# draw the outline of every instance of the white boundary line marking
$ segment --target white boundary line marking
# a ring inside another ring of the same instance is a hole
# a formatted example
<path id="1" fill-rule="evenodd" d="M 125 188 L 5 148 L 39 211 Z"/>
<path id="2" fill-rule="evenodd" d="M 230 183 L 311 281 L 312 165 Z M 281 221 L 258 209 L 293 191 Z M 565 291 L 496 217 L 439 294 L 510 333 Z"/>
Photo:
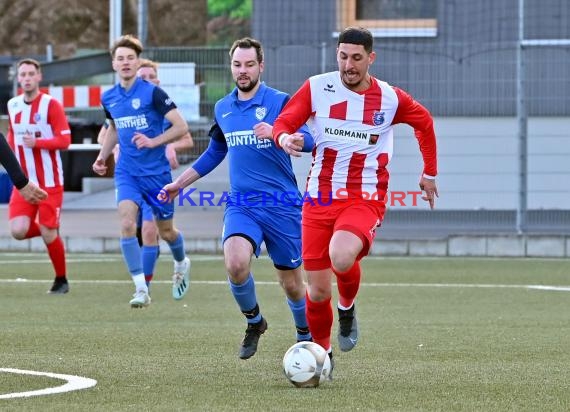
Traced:
<path id="1" fill-rule="evenodd" d="M 523 289 L 570 292 L 570 286 L 562 285 L 537 285 L 505 284 L 475 284 L 453 283 L 362 283 L 361 286 L 376 287 L 422 287 L 445 288 L 500 288 Z M 523 258 L 465 257 L 399 257 L 367 256 L 366 260 L 396 260 L 400 259 L 415 260 L 435 260 L 439 259 L 454 260 L 519 260 Z M 31 257 L 37 256 L 41 259 L 28 259 L 0 260 L 0 264 L 27 264 L 50 263 L 44 253 L 24 252 L 2 253 L 3 256 L 17 258 L 22 256 Z M 123 261 L 122 254 L 76 254 L 68 262 L 78 263 L 85 262 L 106 262 Z M 132 284 L 131 280 L 86 280 L 72 280 L 73 283 L 82 284 Z M 223 261 L 223 255 L 196 254 L 191 256 L 192 261 Z M 14 279 L 0 279 L 0 283 L 51 283 L 51 280 L 36 280 L 21 278 Z M 547 261 L 568 260 L 564 258 L 524 258 L 524 260 L 537 261 Z M 201 281 L 193 280 L 192 283 L 199 284 L 213 284 L 226 285 L 227 281 Z M 255 281 L 260 285 L 276 285 L 278 282 L 268 281 Z M 156 284 L 171 284 L 170 280 L 152 280 Z M 264 260 L 270 259 L 266 256 L 260 256 L 259 259 Z"/>
<path id="2" fill-rule="evenodd" d="M 523 289 L 570 292 L 570 286 L 562 285 L 516 284 L 477 284 L 455 283 L 391 283 L 385 282 L 381 283 L 373 282 L 363 282 L 360 287 L 407 287 L 430 288 L 486 288 Z M 70 281 L 75 284 L 98 284 L 102 285 L 123 284 L 132 284 L 132 280 L 95 280 L 83 279 Z M 51 283 L 53 280 L 43 280 L 33 279 L 18 278 L 14 279 L 0 279 L 0 284 L 25 283 Z M 216 281 L 192 280 L 191 284 L 212 285 L 227 285 L 227 281 L 223 280 Z M 278 285 L 278 281 L 255 281 L 256 285 Z M 153 280 L 152 284 L 171 284 L 171 280 Z"/>
<path id="3" fill-rule="evenodd" d="M 30 391 L 4 394 L 0 395 L 0 399 L 6 399 L 28 397 L 62 393 L 90 388 L 96 385 L 97 381 L 93 379 L 78 376 L 35 371 L 7 368 L 0 368 L 0 372 L 30 375 L 41 376 L 45 376 L 66 381 L 66 383 L 60 386 Z"/>
<path id="4" fill-rule="evenodd" d="M 365 261 L 400 260 L 431 261 L 435 260 L 460 261 L 522 261 L 541 262 L 570 261 L 565 257 L 504 257 L 482 256 L 386 256 L 370 255 L 365 257 Z M 36 263 L 51 262 L 47 258 L 45 252 L 2 252 L 1 257 L 13 257 L 18 259 L 12 260 L 0 260 L 0 263 Z M 70 253 L 74 262 L 109 261 L 123 261 L 121 253 Z M 189 256 L 192 260 L 199 261 L 223 261 L 223 255 L 221 254 L 190 254 Z M 263 260 L 270 260 L 266 254 L 263 254 L 256 259 Z M 164 252 L 164 256 L 169 256 L 169 252 Z M 22 257 L 29 258 L 23 262 Z M 33 261 L 28 260 L 33 257 Z"/>

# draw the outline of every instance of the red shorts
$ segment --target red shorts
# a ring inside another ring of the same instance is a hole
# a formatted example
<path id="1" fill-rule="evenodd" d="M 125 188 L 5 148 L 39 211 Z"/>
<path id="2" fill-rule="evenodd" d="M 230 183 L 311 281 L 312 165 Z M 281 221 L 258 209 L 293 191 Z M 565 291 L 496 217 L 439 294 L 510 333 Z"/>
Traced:
<path id="1" fill-rule="evenodd" d="M 35 221 L 37 216 L 39 224 L 51 229 L 57 229 L 60 225 L 60 213 L 63 201 L 64 187 L 58 187 L 54 188 L 43 188 L 48 194 L 48 198 L 37 204 L 32 204 L 26 201 L 21 195 L 18 190 L 14 188 L 9 203 L 9 220 L 21 216 L 28 216 L 31 221 Z"/>
<path id="2" fill-rule="evenodd" d="M 338 230 L 348 231 L 359 237 L 363 243 L 363 248 L 357 259 L 359 260 L 368 254 L 374 238 L 376 228 L 379 227 L 384 217 L 385 206 L 383 202 L 359 199 L 352 200 L 334 200 L 328 205 L 304 203 L 302 214 L 302 255 L 305 269 L 313 271 L 326 269 L 331 267 L 329 252 L 329 244 L 334 232 Z"/>

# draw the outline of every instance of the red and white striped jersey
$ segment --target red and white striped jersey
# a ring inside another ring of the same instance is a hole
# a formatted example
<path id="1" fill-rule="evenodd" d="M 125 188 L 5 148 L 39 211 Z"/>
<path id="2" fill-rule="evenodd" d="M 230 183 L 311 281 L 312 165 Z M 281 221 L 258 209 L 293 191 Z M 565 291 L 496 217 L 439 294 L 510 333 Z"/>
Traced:
<path id="1" fill-rule="evenodd" d="M 9 126 L 8 135 L 8 141 L 29 180 L 44 188 L 63 187 L 63 171 L 60 150 L 66 150 L 71 141 L 70 128 L 62 105 L 50 95 L 41 93 L 30 103 L 25 103 L 23 94 L 10 99 L 8 103 Z M 29 132 L 36 138 L 35 147 L 30 148 L 23 146 L 23 136 Z"/>
<path id="2" fill-rule="evenodd" d="M 313 162 L 307 182 L 307 191 L 311 197 L 327 198 L 330 192 L 334 199 L 361 197 L 367 199 L 384 199 L 388 186 L 389 174 L 387 168 L 393 154 L 393 124 L 406 123 L 413 127 L 419 143 L 424 162 L 424 174 L 432 176 L 437 175 L 436 142 L 431 114 L 407 93 L 384 82 L 371 77 L 371 86 L 360 94 L 343 86 L 340 73 L 336 71 L 315 76 L 308 79 L 286 105 L 273 125 L 273 134 L 276 139 L 283 133 L 294 133 L 304 122 L 308 123 L 316 145 L 313 151 Z"/>

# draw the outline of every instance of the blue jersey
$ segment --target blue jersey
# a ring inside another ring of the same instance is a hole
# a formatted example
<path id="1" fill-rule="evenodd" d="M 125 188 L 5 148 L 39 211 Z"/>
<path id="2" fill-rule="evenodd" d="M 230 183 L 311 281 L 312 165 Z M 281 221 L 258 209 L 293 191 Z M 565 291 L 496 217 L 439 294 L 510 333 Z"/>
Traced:
<path id="1" fill-rule="evenodd" d="M 164 129 L 165 114 L 177 107 L 162 89 L 147 81 L 137 78 L 129 90 L 126 90 L 118 84 L 103 94 L 101 100 L 107 118 L 113 120 L 117 131 L 120 154 L 115 170 L 119 173 L 126 173 L 132 176 L 140 176 L 157 175 L 170 171 L 170 166 L 165 154 L 165 146 L 138 149 L 132 141 L 135 132 L 141 133 L 150 138 L 154 138 L 162 133 Z"/>
<path id="2" fill-rule="evenodd" d="M 300 195 L 289 155 L 282 150 L 276 147 L 272 139 L 258 139 L 253 132 L 253 126 L 260 122 L 265 122 L 272 125 L 289 98 L 287 94 L 267 86 L 263 82 L 252 99 L 245 101 L 238 100 L 237 89 L 217 102 L 215 106 L 215 125 L 210 134 L 212 139 L 217 142 L 214 146 L 226 151 L 228 156 L 230 186 L 229 203 L 247 206 L 262 206 L 266 207 L 300 205 Z M 305 134 L 305 145 L 312 149 L 313 139 L 306 127 L 299 130 Z"/>

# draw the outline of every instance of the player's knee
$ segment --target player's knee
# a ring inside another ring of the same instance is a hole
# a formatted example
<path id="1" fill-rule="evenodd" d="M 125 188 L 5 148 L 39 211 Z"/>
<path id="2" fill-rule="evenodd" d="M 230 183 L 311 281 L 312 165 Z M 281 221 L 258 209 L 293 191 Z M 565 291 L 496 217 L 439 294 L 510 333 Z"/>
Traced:
<path id="1" fill-rule="evenodd" d="M 325 301 L 331 299 L 331 289 L 330 285 L 323 285 L 313 284 L 307 287 L 307 292 L 309 299 L 313 302 L 320 302 Z"/>
<path id="2" fill-rule="evenodd" d="M 233 283 L 243 283 L 247 278 L 250 272 L 249 261 L 240 258 L 236 256 L 226 256 L 225 263 L 226 269 Z"/>
<path id="3" fill-rule="evenodd" d="M 19 228 L 11 228 L 11 234 L 14 239 L 18 240 L 22 240 L 26 239 L 26 237 L 27 229 L 17 227 Z"/>
<path id="4" fill-rule="evenodd" d="M 354 254 L 349 251 L 345 250 L 341 250 L 339 251 L 331 251 L 330 255 L 332 267 L 335 272 L 339 273 L 343 273 L 349 271 L 354 264 L 356 257 Z"/>
<path id="5" fill-rule="evenodd" d="M 151 227 L 143 227 L 142 231 L 142 235 L 143 243 L 147 245 L 149 244 L 153 244 L 157 242 L 158 232 L 158 231 L 154 225 Z"/>
<path id="6" fill-rule="evenodd" d="M 346 272 L 350 270 L 364 246 L 361 238 L 350 231 L 344 230 L 339 230 L 333 234 L 329 248 L 329 255 L 331 262 L 331 264 L 335 272 L 340 273 Z"/>
<path id="7" fill-rule="evenodd" d="M 306 287 L 303 276 L 302 271 L 298 270 L 292 270 L 282 269 L 281 268 L 282 272 L 278 272 L 279 283 L 282 288 L 288 297 L 294 300 L 301 299 L 304 295 L 305 297 Z"/>
<path id="8" fill-rule="evenodd" d="M 120 223 L 121 229 L 121 233 L 122 237 L 132 237 L 136 236 L 137 227 L 136 222 L 135 220 L 124 218 L 125 219 L 121 219 Z"/>
<path id="9" fill-rule="evenodd" d="M 304 282 L 300 282 L 295 279 L 291 277 L 289 278 L 280 278 L 280 284 L 282 288 L 288 297 L 294 300 L 297 300 L 301 298 L 305 295 L 305 290 L 306 290 Z"/>
<path id="10" fill-rule="evenodd" d="M 42 230 L 41 236 L 45 244 L 48 245 L 55 241 L 58 236 L 58 234 L 57 230 L 52 229 L 48 229 L 46 230 Z"/>
<path id="11" fill-rule="evenodd" d="M 171 225 L 160 225 L 157 230 L 158 230 L 159 237 L 163 240 L 169 243 L 176 241 L 178 237 L 179 232 Z"/>

